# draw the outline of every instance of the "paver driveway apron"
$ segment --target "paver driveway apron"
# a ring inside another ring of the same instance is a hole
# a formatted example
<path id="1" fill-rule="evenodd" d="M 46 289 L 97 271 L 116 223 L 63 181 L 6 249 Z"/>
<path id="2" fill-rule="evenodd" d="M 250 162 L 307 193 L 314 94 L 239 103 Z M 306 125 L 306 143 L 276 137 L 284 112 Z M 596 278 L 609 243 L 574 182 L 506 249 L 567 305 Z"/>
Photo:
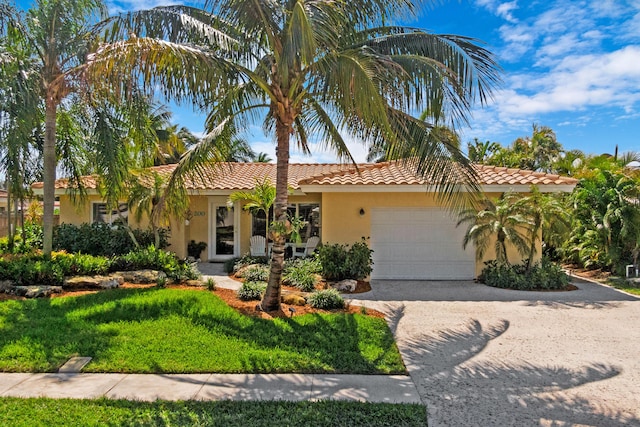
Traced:
<path id="1" fill-rule="evenodd" d="M 563 425 L 612 426 L 640 426 L 640 299 L 601 285 L 585 282 L 574 282 L 580 290 L 568 292 L 528 292 L 497 289 L 470 282 L 374 281 L 372 293 L 353 295 L 352 303 L 385 311 L 411 375 L 428 410 L 430 426 L 553 426 Z"/>

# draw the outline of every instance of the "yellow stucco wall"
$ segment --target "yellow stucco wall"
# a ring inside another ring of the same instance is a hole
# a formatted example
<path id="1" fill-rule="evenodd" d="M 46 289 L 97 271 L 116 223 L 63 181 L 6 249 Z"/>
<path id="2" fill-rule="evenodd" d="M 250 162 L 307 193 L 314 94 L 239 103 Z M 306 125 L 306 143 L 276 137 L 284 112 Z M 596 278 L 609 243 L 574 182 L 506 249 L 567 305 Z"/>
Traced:
<path id="1" fill-rule="evenodd" d="M 322 242 L 348 244 L 358 241 L 363 237 L 371 237 L 371 221 L 370 214 L 373 207 L 396 207 L 400 208 L 419 207 L 435 207 L 440 205 L 433 194 L 423 193 L 338 193 L 323 193 L 322 198 Z M 482 260 L 476 261 L 476 276 L 483 270 L 485 260 L 495 259 L 494 247 L 491 243 Z M 513 263 L 519 263 L 522 259 L 514 247 L 508 246 L 508 259 Z M 540 239 L 538 241 L 537 250 L 534 260 L 539 261 L 541 257 Z M 498 197 L 498 194 L 490 194 L 489 197 Z M 364 209 L 364 215 L 360 215 L 360 209 Z M 452 219 L 456 221 L 456 216 L 452 213 Z"/>
<path id="2" fill-rule="evenodd" d="M 334 192 L 336 193 L 313 193 L 302 196 L 296 195 L 289 196 L 289 203 L 320 203 L 320 229 L 321 242 L 349 244 L 359 241 L 363 237 L 370 237 L 371 231 L 370 213 L 373 207 L 434 207 L 439 205 L 432 194 L 418 192 L 406 193 L 386 193 L 382 192 L 356 193 Z M 192 213 L 188 226 L 182 221 L 171 221 L 170 248 L 180 257 L 187 257 L 187 245 L 190 240 L 207 242 L 208 248 L 200 256 L 204 259 L 209 259 L 212 252 L 212 230 L 211 217 L 214 213 L 214 206 L 226 206 L 228 196 L 222 195 L 218 196 L 192 195 L 190 209 Z M 84 205 L 77 207 L 73 206 L 68 196 L 61 196 L 60 201 L 60 222 L 78 224 L 91 221 L 91 202 L 101 202 L 99 196 L 90 196 Z M 240 256 L 249 252 L 249 241 L 252 231 L 251 215 L 237 204 L 235 217 L 238 221 L 236 241 L 239 243 L 235 253 Z M 476 262 L 476 274 L 480 273 L 484 265 L 484 261 L 495 258 L 494 245 L 490 244 L 483 260 Z M 514 248 L 510 246 L 508 255 L 511 262 L 518 263 L 521 258 Z M 535 258 L 537 262 L 542 256 L 539 238 Z M 148 226 L 148 221 L 144 219 L 137 226 L 144 229 Z M 489 197 L 498 197 L 498 194 L 490 194 Z M 360 215 L 360 209 L 364 209 L 364 215 Z"/>

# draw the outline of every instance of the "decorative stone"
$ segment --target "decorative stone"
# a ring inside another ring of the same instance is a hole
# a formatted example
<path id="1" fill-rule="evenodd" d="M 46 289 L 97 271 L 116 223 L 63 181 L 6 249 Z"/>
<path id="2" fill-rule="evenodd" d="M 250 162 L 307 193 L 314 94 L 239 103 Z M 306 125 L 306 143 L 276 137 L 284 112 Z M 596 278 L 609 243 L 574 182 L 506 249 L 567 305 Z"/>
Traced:
<path id="1" fill-rule="evenodd" d="M 23 296 L 27 298 L 41 298 L 48 297 L 54 293 L 62 293 L 62 287 L 58 286 L 16 286 L 14 289 L 14 293 L 19 296 Z"/>
<path id="2" fill-rule="evenodd" d="M 204 283 L 200 280 L 186 280 L 186 281 L 182 283 L 187 286 L 198 287 L 203 287 L 204 285 Z"/>
<path id="3" fill-rule="evenodd" d="M 124 281 L 123 277 L 119 274 L 115 274 L 110 276 L 77 276 L 66 278 L 63 284 L 63 288 L 68 289 L 110 289 L 119 287 Z"/>
<path id="4" fill-rule="evenodd" d="M 147 269 L 145 270 L 129 271 L 125 271 L 117 272 L 114 274 L 121 276 L 125 282 L 137 284 L 152 284 L 157 283 L 158 279 L 161 278 L 167 279 L 167 275 L 163 272 L 154 270 Z"/>
<path id="5" fill-rule="evenodd" d="M 281 298 L 281 302 L 285 304 L 300 306 L 302 306 L 306 305 L 306 299 L 302 295 L 294 293 L 289 293 L 291 294 L 282 295 Z"/>
<path id="6" fill-rule="evenodd" d="M 352 279 L 346 279 L 335 283 L 331 283 L 331 287 L 339 291 L 340 292 L 354 292 L 357 286 L 357 281 Z"/>
<path id="7" fill-rule="evenodd" d="M 0 282 L 0 293 L 12 293 L 15 286 L 13 282 L 10 280 L 3 280 L 1 281 Z"/>

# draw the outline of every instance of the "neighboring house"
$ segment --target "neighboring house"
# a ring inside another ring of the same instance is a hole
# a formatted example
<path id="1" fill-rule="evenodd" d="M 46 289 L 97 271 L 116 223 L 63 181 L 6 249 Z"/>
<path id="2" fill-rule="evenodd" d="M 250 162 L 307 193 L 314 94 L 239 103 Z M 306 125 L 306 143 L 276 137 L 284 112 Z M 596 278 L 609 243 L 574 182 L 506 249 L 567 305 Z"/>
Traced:
<path id="1" fill-rule="evenodd" d="M 289 200 L 291 212 L 301 216 L 308 223 L 301 233 L 303 241 L 314 235 L 318 235 L 323 243 L 353 243 L 366 237 L 373 252 L 373 279 L 473 279 L 481 270 L 484 264 L 476 261 L 474 248 L 461 248 L 466 226 L 456 227 L 457 217 L 439 204 L 422 180 L 400 163 L 387 162 L 374 164 L 347 165 L 327 164 L 290 164 L 289 183 L 292 190 Z M 275 184 L 276 165 L 265 163 L 229 163 L 205 176 L 196 176 L 186 183 L 191 196 L 189 221 L 171 223 L 171 249 L 182 257 L 186 256 L 187 243 L 191 240 L 207 242 L 207 259 L 220 260 L 249 253 L 250 236 L 264 233 L 265 217 L 253 217 L 238 204 L 229 209 L 227 205 L 228 195 L 237 190 L 252 190 L 257 179 L 268 177 Z M 507 168 L 476 165 L 482 189 L 491 198 L 507 191 L 528 193 L 531 185 L 536 185 L 541 192 L 571 192 L 578 180 L 561 176 Z M 74 207 L 66 192 L 66 180 L 56 181 L 56 194 L 60 196 L 61 212 L 60 222 L 77 224 L 105 219 L 104 205 L 97 194 L 95 177 L 84 177 L 90 196 L 85 205 Z M 161 175 L 168 176 L 176 165 L 167 165 L 151 168 Z M 34 192 L 41 192 L 42 183 L 34 184 Z"/>

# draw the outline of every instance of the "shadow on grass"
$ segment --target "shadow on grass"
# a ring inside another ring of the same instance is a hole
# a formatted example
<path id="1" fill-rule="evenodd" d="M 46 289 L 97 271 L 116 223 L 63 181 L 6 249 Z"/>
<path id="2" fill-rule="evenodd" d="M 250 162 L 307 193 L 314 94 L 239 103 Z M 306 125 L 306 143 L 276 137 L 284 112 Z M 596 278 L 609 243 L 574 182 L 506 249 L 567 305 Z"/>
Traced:
<path id="1" fill-rule="evenodd" d="M 471 320 L 464 328 L 441 331 L 435 336 L 425 334 L 400 343 L 410 373 L 429 409 L 429 421 L 440 422 L 445 420 L 452 425 L 516 426 L 525 425 L 578 425 L 617 426 L 640 425 L 640 420 L 634 414 L 620 410 L 613 406 L 607 405 L 605 397 L 597 402 L 588 401 L 573 390 L 579 386 L 612 378 L 620 374 L 620 369 L 608 364 L 592 364 L 570 368 L 529 363 L 516 363 L 508 361 L 474 363 L 471 359 L 480 353 L 494 340 L 506 332 L 510 325 L 504 320 L 485 328 L 476 320 Z"/>
<path id="2" fill-rule="evenodd" d="M 289 372 L 322 373 L 405 373 L 404 369 L 392 335 L 382 320 L 358 315 L 309 315 L 283 319 L 265 320 L 240 315 L 215 296 L 206 292 L 148 288 L 112 290 L 78 297 L 49 300 L 20 301 L 0 308 L 0 364 L 13 356 L 7 350 L 15 341 L 23 342 L 24 359 L 29 359 L 29 353 L 38 349 L 47 363 L 13 368 L 1 365 L 3 371 L 53 371 L 72 355 L 92 356 L 97 364 L 101 358 L 115 357 L 109 355 L 118 345 L 114 337 L 122 338 L 119 324 L 139 324 L 150 321 L 148 334 L 160 333 L 171 334 L 168 338 L 176 339 L 181 330 L 153 330 L 156 320 L 179 317 L 187 320 L 181 323 L 201 328 L 212 337 L 211 342 L 224 342 L 227 347 L 217 351 L 239 354 L 224 355 L 236 359 L 233 367 L 218 366 L 217 372 L 239 372 L 266 373 Z M 184 349 L 178 346 L 168 349 L 145 347 L 141 345 L 131 354 L 124 354 L 116 357 L 145 358 L 146 372 L 212 372 L 206 361 L 208 348 L 198 348 L 202 354 L 196 362 L 197 366 L 187 366 L 190 355 L 180 353 Z M 167 357 L 172 358 L 174 368 L 162 368 Z M 135 372 L 137 368 L 129 368 L 124 360 L 121 364 L 125 372 Z M 110 372 L 119 372 L 118 367 L 110 368 Z M 116 367 L 115 361 L 105 363 Z M 162 353 L 172 352 L 170 356 Z"/>
<path id="3" fill-rule="evenodd" d="M 108 349 L 114 333 L 109 331 L 101 331 L 97 328 L 75 319 L 70 315 L 74 310 L 102 303 L 106 300 L 116 301 L 129 296 L 126 292 L 121 293 L 109 291 L 101 294 L 94 294 L 73 298 L 37 299 L 22 301 L 5 301 L 0 304 L 0 371 L 11 372 L 54 372 L 72 356 L 92 356 Z"/>

